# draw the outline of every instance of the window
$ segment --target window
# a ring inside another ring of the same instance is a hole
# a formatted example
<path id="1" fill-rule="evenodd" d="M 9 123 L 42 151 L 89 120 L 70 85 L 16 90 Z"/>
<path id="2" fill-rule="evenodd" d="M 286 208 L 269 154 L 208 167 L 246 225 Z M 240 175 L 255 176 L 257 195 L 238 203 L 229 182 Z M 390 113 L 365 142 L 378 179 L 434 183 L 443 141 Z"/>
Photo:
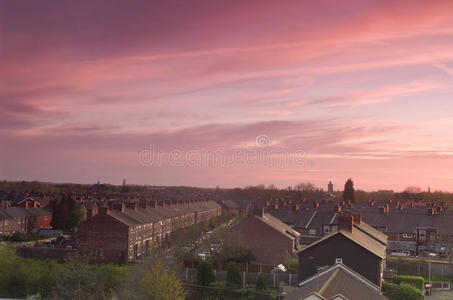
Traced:
<path id="1" fill-rule="evenodd" d="M 316 229 L 309 229 L 309 235 L 316 235 Z"/>
<path id="2" fill-rule="evenodd" d="M 412 238 L 412 234 L 410 233 L 404 233 L 403 236 L 403 238 Z"/>
<path id="3" fill-rule="evenodd" d="M 323 233 L 324 231 L 324 235 L 325 234 L 329 233 L 329 226 L 324 226 Z"/>
<path id="4" fill-rule="evenodd" d="M 429 236 L 430 241 L 431 240 L 435 240 L 436 238 L 436 233 L 435 232 L 431 232 Z"/>
<path id="5" fill-rule="evenodd" d="M 424 230 L 419 230 L 419 238 L 421 239 L 425 239 L 426 237 L 426 231 Z"/>

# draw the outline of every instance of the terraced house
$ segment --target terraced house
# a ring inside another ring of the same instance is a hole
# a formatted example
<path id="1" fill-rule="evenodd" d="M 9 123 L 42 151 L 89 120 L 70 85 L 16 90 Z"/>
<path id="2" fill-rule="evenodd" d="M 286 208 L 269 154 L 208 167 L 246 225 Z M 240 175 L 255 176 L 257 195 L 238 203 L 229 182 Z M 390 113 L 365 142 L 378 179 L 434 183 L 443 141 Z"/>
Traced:
<path id="1" fill-rule="evenodd" d="M 119 202 L 99 208 L 98 214 L 88 218 L 78 226 L 77 248 L 80 253 L 94 253 L 102 256 L 104 261 L 118 263 L 132 262 L 146 255 L 155 246 L 169 245 L 170 239 L 170 234 L 176 230 L 196 224 L 201 224 L 213 217 L 221 216 L 221 206 L 212 201 L 205 200 L 175 201 L 149 201 L 142 199 L 138 201 L 127 203 Z"/>

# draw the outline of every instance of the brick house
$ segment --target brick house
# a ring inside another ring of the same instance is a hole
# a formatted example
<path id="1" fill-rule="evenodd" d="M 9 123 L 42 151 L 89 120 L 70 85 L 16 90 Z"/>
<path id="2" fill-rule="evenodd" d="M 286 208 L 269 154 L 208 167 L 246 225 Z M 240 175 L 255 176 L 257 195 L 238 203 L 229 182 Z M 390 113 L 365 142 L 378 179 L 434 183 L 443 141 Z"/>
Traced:
<path id="1" fill-rule="evenodd" d="M 171 242 L 170 234 L 176 230 L 196 224 L 201 224 L 206 220 L 221 215 L 221 207 L 213 201 L 199 200 L 190 200 L 183 203 L 168 201 L 149 201 L 142 199 L 137 202 L 126 203 L 121 202 L 98 208 L 98 214 L 88 218 L 78 226 L 77 249 L 82 253 L 94 253 L 103 256 L 104 261 L 116 263 L 123 263 L 132 262 L 147 254 L 153 247 L 167 245 Z"/>
<path id="2" fill-rule="evenodd" d="M 245 220 L 231 228 L 232 231 L 237 232 L 255 257 L 255 262 L 259 263 L 276 265 L 284 263 L 286 254 L 291 254 L 296 252 L 299 248 L 299 240 L 300 234 L 289 226 L 278 219 L 269 214 L 265 213 L 263 209 L 257 209 L 254 214 L 250 216 Z"/>
<path id="3" fill-rule="evenodd" d="M 355 216 L 349 213 L 338 215 L 338 231 L 329 234 L 314 243 L 303 249 L 298 253 L 299 261 L 299 280 L 303 281 L 316 273 L 321 269 L 332 264 L 336 258 L 341 258 L 343 263 L 377 286 L 381 286 L 386 255 L 387 236 L 363 222 L 359 214 Z"/>
<path id="4" fill-rule="evenodd" d="M 51 225 L 52 213 L 44 209 L 36 207 L 36 202 L 34 202 L 34 206 L 30 207 L 26 201 L 24 207 L 6 207 L 0 211 L 0 226 L 2 226 L 1 234 L 7 235 L 11 235 L 15 232 L 29 233 L 37 231 L 40 229 L 50 229 Z"/>

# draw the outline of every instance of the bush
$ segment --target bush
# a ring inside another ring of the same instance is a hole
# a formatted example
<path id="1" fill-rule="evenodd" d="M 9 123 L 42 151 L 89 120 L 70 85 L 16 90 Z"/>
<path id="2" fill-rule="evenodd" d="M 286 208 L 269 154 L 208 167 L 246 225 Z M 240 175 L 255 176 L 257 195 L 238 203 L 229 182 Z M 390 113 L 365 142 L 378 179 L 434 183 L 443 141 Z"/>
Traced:
<path id="1" fill-rule="evenodd" d="M 424 278 L 419 276 L 399 275 L 400 276 L 395 276 L 393 280 L 395 284 L 405 283 L 409 284 L 413 286 L 419 290 L 421 293 L 424 289 L 424 287 L 425 283 Z"/>
<path id="2" fill-rule="evenodd" d="M 397 285 L 398 284 L 384 282 L 382 288 L 382 290 L 385 296 L 390 300 L 419 300 L 421 296 L 421 292 L 418 289 L 411 285 L 407 283 L 402 282 L 401 284 Z"/>
<path id="3" fill-rule="evenodd" d="M 264 279 L 262 273 L 259 273 L 258 277 L 257 277 L 255 285 L 255 289 L 259 291 L 264 290 L 268 289 L 267 288 L 265 284 Z"/>
<path id="4" fill-rule="evenodd" d="M 206 286 L 210 285 L 211 283 L 215 281 L 215 275 L 211 263 L 207 261 L 202 261 L 198 264 L 197 269 L 197 280 L 199 285 Z"/>
<path id="5" fill-rule="evenodd" d="M 229 265 L 227 272 L 226 278 L 227 286 L 230 288 L 240 288 L 242 283 L 242 279 L 238 268 L 236 267 L 235 263 L 231 262 Z"/>

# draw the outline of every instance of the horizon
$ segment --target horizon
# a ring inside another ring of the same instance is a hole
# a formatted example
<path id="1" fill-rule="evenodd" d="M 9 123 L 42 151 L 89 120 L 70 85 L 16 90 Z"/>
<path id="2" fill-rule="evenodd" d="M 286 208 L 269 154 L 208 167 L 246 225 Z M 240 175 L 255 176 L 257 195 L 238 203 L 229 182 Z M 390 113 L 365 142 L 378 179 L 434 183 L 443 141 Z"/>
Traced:
<path id="1" fill-rule="evenodd" d="M 0 178 L 10 181 L 65 182 L 69 183 L 106 182 L 119 186 L 124 178 L 138 185 L 212 187 L 229 188 L 272 184 L 282 188 L 306 181 L 325 189 L 329 181 L 333 181 L 335 190 L 343 190 L 346 178 L 352 178 L 356 189 L 371 191 L 388 189 L 400 192 L 410 186 L 418 186 L 425 190 L 453 191 L 453 140 L 449 131 L 453 126 L 453 2 L 448 0 L 420 1 L 350 1 L 340 6 L 331 0 L 312 2 L 237 1 L 136 1 L 115 3 L 98 0 L 87 2 L 43 1 L 0 1 L 0 33 L 2 40 L 0 51 L 0 140 Z"/>

